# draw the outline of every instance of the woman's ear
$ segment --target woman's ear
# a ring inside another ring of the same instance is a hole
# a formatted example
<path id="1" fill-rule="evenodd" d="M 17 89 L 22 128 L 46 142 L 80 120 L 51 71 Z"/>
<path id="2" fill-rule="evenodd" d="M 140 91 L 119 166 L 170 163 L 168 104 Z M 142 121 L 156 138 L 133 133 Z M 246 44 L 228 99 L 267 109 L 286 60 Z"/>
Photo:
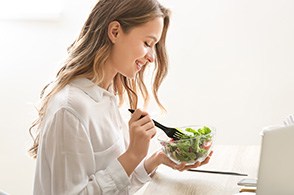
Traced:
<path id="1" fill-rule="evenodd" d="M 117 21 L 112 21 L 108 26 L 108 36 L 112 43 L 115 43 L 119 35 L 120 31 L 120 23 Z"/>

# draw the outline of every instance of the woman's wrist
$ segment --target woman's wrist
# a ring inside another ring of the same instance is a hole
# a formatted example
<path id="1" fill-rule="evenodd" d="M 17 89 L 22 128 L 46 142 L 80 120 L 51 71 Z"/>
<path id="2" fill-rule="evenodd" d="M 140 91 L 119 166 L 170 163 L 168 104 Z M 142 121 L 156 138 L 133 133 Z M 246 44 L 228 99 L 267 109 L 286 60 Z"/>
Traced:
<path id="1" fill-rule="evenodd" d="M 160 154 L 159 152 L 155 152 L 155 153 L 144 161 L 144 165 L 145 169 L 148 174 L 152 173 L 161 163 Z"/>
<path id="2" fill-rule="evenodd" d="M 122 154 L 122 155 L 118 157 L 118 160 L 123 167 L 128 176 L 130 176 L 138 165 L 142 160 L 143 159 L 140 159 L 135 155 L 128 151 L 126 151 L 126 152 Z"/>

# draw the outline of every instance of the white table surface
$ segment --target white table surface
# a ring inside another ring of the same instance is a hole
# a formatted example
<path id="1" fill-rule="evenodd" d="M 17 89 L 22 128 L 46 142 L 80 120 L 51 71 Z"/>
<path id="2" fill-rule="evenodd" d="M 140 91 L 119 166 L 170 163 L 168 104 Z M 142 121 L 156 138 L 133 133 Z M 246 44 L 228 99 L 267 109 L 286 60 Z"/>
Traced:
<path id="1" fill-rule="evenodd" d="M 237 182 L 244 178 L 257 178 L 258 167 L 260 147 L 255 145 L 246 146 L 230 145 L 214 145 L 214 153 L 210 160 L 209 164 L 197 168 L 203 170 L 224 171 L 235 172 L 248 174 L 248 176 L 237 176 L 216 174 L 195 172 L 186 171 L 180 172 L 162 165 L 158 167 L 158 169 L 151 182 L 147 183 L 144 187 L 137 192 L 136 195 L 188 195 L 192 194 L 205 195 L 230 195 L 238 193 L 241 187 L 237 185 Z"/>

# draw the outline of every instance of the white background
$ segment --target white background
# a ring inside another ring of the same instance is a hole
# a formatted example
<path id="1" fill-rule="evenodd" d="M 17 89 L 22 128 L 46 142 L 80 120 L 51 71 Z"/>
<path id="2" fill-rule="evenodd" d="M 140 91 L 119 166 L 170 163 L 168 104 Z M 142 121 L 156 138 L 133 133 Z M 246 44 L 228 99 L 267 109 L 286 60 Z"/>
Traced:
<path id="1" fill-rule="evenodd" d="M 148 109 L 154 118 L 169 126 L 181 126 L 193 124 L 205 124 L 215 126 L 217 130 L 217 144 L 260 144 L 260 132 L 263 127 L 270 125 L 280 125 L 288 114 L 293 113 L 294 101 L 294 11 L 294 0 L 213 0 L 209 1 L 199 0 L 161 0 L 161 2 L 172 10 L 171 24 L 167 42 L 170 62 L 170 71 L 160 90 L 160 97 L 168 112 L 161 114 L 155 106 L 151 105 Z M 66 49 L 72 42 L 78 34 L 81 27 L 95 1 L 91 0 L 76 0 L 74 1 L 64 1 L 59 8 L 43 15 L 37 12 L 33 14 L 21 13 L 19 8 L 14 10 L 14 14 L 10 14 L 10 19 L 0 15 L 0 76 L 1 101 L 0 106 L 0 189 L 12 194 L 31 194 L 35 163 L 25 152 L 31 144 L 28 128 L 36 115 L 34 107 L 38 100 L 38 96 L 43 86 L 53 78 L 66 54 Z"/>

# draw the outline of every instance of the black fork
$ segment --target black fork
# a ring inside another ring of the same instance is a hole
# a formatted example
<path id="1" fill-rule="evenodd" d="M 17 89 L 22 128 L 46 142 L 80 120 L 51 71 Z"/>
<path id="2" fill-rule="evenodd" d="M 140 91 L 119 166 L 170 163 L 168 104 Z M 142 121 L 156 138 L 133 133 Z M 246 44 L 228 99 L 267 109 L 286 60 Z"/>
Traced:
<path id="1" fill-rule="evenodd" d="M 176 140 L 182 139 L 180 138 L 185 134 L 183 133 L 177 129 L 176 128 L 168 127 L 165 126 L 161 124 L 153 119 L 152 119 L 156 127 L 157 127 L 164 131 L 168 137 L 172 138 Z M 132 109 L 127 109 L 132 113 L 135 111 Z M 141 118 L 143 117 L 142 115 Z"/>

